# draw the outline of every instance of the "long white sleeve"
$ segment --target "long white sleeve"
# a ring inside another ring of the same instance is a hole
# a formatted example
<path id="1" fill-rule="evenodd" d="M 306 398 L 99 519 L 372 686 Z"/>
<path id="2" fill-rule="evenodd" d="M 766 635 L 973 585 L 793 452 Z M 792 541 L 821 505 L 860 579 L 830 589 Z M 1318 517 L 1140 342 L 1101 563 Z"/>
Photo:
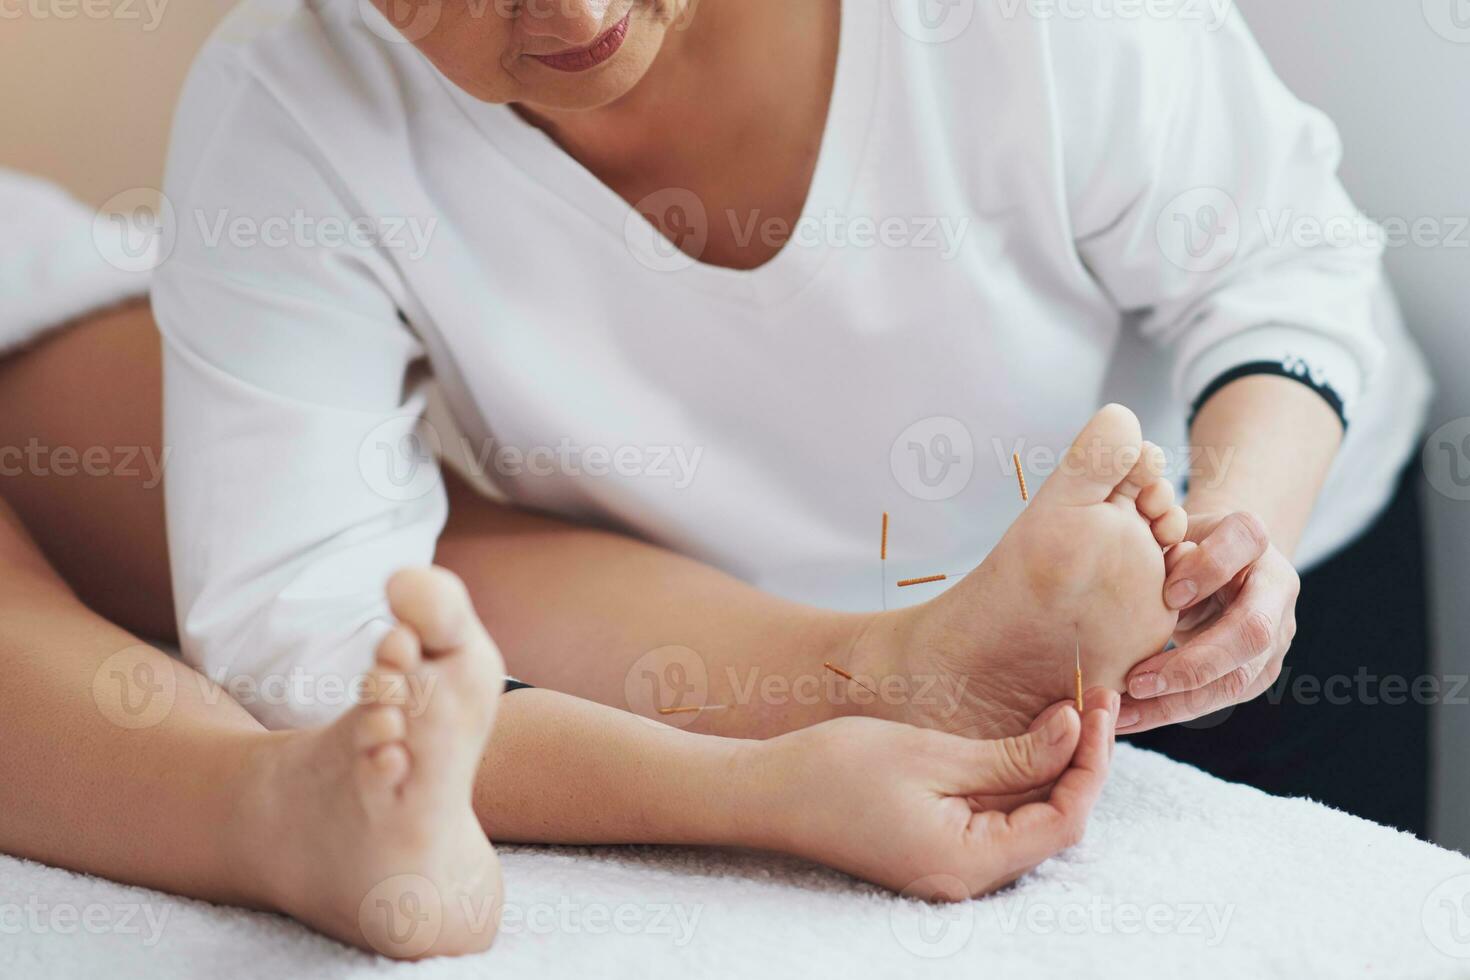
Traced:
<path id="1" fill-rule="evenodd" d="M 380 281 L 391 273 L 371 249 L 338 243 L 320 223 L 352 217 L 312 154 L 310 142 L 252 81 L 231 75 L 217 58 L 200 70 L 220 77 L 194 78 L 182 110 L 167 189 L 178 225 L 154 284 L 155 312 L 165 339 L 166 482 L 170 546 L 183 652 L 188 662 L 223 683 L 267 726 L 287 727 L 328 721 L 352 704 L 353 682 L 366 668 L 389 622 L 383 587 L 396 568 L 430 561 L 448 509 L 432 453 L 414 440 L 425 397 L 414 373 L 424 354 Z M 250 131 L 258 153 L 215 152 L 213 133 Z"/>
<path id="2" fill-rule="evenodd" d="M 1293 96 L 1271 70 L 1240 16 L 1233 11 L 1220 26 L 1183 16 L 1183 5 L 1171 16 L 1109 26 L 1060 24 L 1053 33 L 1058 64 L 1090 65 L 1087 71 L 1059 71 L 1063 86 L 1060 110 L 1068 130 L 1068 188 L 1081 258 L 1121 309 L 1137 315 L 1142 333 L 1171 351 L 1173 392 L 1185 404 L 1194 403 L 1211 383 L 1233 369 L 1271 365 L 1339 395 L 1346 415 L 1384 354 L 1372 321 L 1381 272 L 1381 243 L 1336 178 L 1341 146 L 1331 121 Z M 1113 43 L 1098 43 L 1104 33 L 1116 32 Z"/>

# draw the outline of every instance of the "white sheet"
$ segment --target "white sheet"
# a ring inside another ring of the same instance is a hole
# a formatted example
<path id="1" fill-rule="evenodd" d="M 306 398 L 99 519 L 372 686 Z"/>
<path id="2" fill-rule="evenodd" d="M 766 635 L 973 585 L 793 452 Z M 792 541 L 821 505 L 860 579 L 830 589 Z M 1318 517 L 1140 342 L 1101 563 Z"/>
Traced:
<path id="1" fill-rule="evenodd" d="M 982 980 L 1071 977 L 1432 978 L 1470 975 L 1470 859 L 1305 800 L 1284 800 L 1219 780 L 1155 754 L 1120 745 L 1112 778 L 1084 842 L 998 895 L 958 906 L 933 907 L 900 899 L 819 867 L 768 855 L 662 848 L 503 848 L 512 914 L 492 952 L 473 958 L 398 965 L 348 949 L 279 917 L 210 906 L 0 857 L 0 977 L 172 978 L 525 977 L 686 978 L 704 976 L 778 978 L 951 976 Z M 584 915 L 603 915 L 601 931 Z"/>
<path id="2" fill-rule="evenodd" d="M 109 203 L 123 214 L 93 212 L 50 181 L 0 168 L 0 354 L 29 342 L 46 331 L 87 313 L 147 292 L 152 268 L 157 264 L 160 224 L 147 203 L 151 196 L 144 190 L 122 194 Z"/>

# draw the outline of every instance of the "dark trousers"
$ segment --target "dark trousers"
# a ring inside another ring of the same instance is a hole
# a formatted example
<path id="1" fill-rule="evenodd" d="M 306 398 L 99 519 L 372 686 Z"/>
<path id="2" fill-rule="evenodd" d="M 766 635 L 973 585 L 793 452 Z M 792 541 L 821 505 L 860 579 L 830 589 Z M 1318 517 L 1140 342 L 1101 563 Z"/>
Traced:
<path id="1" fill-rule="evenodd" d="M 1416 466 L 1403 474 L 1392 502 L 1372 526 L 1350 546 L 1304 575 L 1297 610 L 1299 630 L 1277 683 L 1258 699 L 1198 720 L 1130 737 L 1131 741 L 1235 782 L 1243 782 L 1277 795 L 1305 796 L 1384 824 L 1427 837 L 1429 703 L 1470 696 L 1451 679 L 1429 675 L 1426 596 Z"/>

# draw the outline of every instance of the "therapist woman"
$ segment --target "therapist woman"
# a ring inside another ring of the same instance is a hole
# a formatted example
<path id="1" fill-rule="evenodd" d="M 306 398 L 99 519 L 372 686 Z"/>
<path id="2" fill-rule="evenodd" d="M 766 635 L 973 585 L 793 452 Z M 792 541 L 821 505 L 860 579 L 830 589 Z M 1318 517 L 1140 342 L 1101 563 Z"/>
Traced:
<path id="1" fill-rule="evenodd" d="M 1329 120 L 1293 97 L 1272 72 L 1239 15 L 1164 3 L 1111 12 L 948 0 L 248 0 L 209 44 L 193 71 L 177 116 L 166 187 L 177 221 L 153 294 L 165 346 L 170 543 L 183 649 L 189 662 L 215 677 L 367 668 L 391 624 L 382 585 L 398 567 L 434 560 L 448 505 L 430 448 L 452 458 L 504 501 L 628 535 L 530 535 L 471 583 L 512 672 L 531 682 L 621 706 L 631 699 L 640 656 L 674 643 L 697 651 L 801 649 L 791 601 L 852 611 L 921 602 L 946 584 L 896 585 L 978 564 L 1018 514 L 1011 452 L 1037 481 L 1099 404 L 1121 335 L 1135 331 L 1168 363 L 1145 381 L 1168 409 L 1145 427 L 1189 424 L 1188 531 L 1163 593 L 1181 616 L 1173 646 L 1131 669 L 1117 729 L 1230 778 L 1316 798 L 1422 833 L 1426 739 L 1422 708 L 1301 697 L 1291 675 L 1421 674 L 1425 652 L 1414 502 L 1400 476 L 1421 424 L 1427 382 L 1382 286 L 1380 246 L 1334 176 L 1341 149 Z M 728 680 L 664 658 L 656 683 L 715 687 Z M 272 705 L 259 713 L 274 728 L 328 720 L 306 705 Z M 738 712 L 699 720 L 694 730 L 740 735 Z M 1298 552 L 1318 565 L 1299 601 Z M 432 401 L 454 426 L 419 421 Z M 893 521 L 880 558 L 880 514 Z"/>

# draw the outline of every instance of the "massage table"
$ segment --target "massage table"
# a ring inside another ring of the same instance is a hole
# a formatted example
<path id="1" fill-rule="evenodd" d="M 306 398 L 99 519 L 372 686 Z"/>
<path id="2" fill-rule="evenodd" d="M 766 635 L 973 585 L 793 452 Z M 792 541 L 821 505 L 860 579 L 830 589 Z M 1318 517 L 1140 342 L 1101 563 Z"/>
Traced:
<path id="1" fill-rule="evenodd" d="M 670 978 L 953 977 L 1016 980 L 1063 977 L 1420 978 L 1470 978 L 1470 858 L 1310 801 L 1273 797 L 1126 744 L 1118 746 L 1113 773 L 1082 842 L 996 894 L 955 905 L 933 905 L 901 897 L 808 862 L 750 851 L 650 847 L 501 847 L 507 890 L 506 916 L 493 950 L 466 958 L 397 963 L 343 946 L 284 917 L 206 904 L 0 856 L 0 977 L 261 980 L 360 978 Z"/>

